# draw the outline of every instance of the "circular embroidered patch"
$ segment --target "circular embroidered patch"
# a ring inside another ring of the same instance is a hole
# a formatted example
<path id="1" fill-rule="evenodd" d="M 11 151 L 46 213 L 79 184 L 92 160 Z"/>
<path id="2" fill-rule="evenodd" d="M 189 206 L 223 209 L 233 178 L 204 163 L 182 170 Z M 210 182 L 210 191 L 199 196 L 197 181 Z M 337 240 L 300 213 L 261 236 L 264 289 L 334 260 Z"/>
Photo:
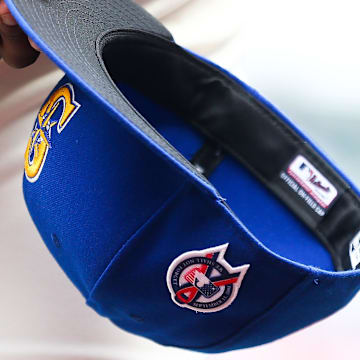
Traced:
<path id="1" fill-rule="evenodd" d="M 170 266 L 167 273 L 167 283 L 172 299 L 176 305 L 199 312 L 207 313 L 220 311 L 228 307 L 236 298 L 243 279 L 250 266 L 248 264 L 237 267 L 233 267 L 224 259 L 228 244 L 227 244 L 203 250 L 186 252 L 175 259 Z"/>

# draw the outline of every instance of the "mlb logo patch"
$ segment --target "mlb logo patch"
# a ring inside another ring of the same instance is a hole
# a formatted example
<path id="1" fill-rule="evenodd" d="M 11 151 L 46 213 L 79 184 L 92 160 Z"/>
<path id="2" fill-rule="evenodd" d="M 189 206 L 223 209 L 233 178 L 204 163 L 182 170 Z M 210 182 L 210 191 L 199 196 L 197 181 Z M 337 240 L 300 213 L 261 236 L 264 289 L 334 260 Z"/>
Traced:
<path id="1" fill-rule="evenodd" d="M 295 159 L 290 165 L 287 170 L 288 175 L 290 175 L 305 191 L 312 198 L 323 208 L 326 209 L 333 203 L 338 194 L 337 190 L 321 172 L 315 167 L 303 156 L 299 154 Z"/>

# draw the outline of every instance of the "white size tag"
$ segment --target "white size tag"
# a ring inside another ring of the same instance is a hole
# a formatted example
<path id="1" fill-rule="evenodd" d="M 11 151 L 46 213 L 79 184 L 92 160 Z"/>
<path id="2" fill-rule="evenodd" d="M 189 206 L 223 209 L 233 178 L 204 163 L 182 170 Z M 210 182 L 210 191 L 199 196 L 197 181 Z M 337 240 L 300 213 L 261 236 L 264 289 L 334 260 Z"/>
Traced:
<path id="1" fill-rule="evenodd" d="M 319 205 L 325 209 L 329 207 L 336 197 L 338 193 L 335 187 L 330 183 L 328 179 L 324 176 L 302 155 L 298 155 L 295 159 L 290 165 L 287 170 L 287 174 L 293 178 Z"/>

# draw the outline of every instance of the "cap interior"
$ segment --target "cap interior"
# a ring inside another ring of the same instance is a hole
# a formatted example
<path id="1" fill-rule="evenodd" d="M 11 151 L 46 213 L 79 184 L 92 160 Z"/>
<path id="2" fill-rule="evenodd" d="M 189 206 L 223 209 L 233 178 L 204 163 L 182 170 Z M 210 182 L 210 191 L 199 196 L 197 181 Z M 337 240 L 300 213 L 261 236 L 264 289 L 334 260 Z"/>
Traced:
<path id="1" fill-rule="evenodd" d="M 349 245 L 359 230 L 360 218 L 358 196 L 328 162 L 289 122 L 264 102 L 252 91 L 226 73 L 169 41 L 151 35 L 128 31 L 119 31 L 103 38 L 102 56 L 109 75 L 136 110 L 185 157 L 213 183 L 238 217 L 270 249 L 292 260 L 330 270 L 352 269 Z"/>

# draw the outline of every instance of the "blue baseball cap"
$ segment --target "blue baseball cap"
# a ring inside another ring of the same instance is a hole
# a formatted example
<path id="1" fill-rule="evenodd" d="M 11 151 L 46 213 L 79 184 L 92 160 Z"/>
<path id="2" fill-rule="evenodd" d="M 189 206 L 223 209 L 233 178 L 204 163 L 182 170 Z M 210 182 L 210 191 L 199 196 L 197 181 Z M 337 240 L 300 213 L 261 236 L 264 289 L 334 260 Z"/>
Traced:
<path id="1" fill-rule="evenodd" d="M 255 346 L 275 340 L 324 318 L 346 305 L 360 288 L 360 191 L 298 128 L 254 90 L 217 65 L 177 45 L 168 31 L 141 8 L 128 0 L 101 1 L 89 0 L 60 1 L 56 0 L 5 0 L 11 11 L 24 30 L 66 74 L 46 100 L 40 110 L 30 135 L 25 154 L 24 196 L 33 221 L 53 256 L 93 309 L 123 329 L 163 344 L 203 352 L 214 353 Z"/>

